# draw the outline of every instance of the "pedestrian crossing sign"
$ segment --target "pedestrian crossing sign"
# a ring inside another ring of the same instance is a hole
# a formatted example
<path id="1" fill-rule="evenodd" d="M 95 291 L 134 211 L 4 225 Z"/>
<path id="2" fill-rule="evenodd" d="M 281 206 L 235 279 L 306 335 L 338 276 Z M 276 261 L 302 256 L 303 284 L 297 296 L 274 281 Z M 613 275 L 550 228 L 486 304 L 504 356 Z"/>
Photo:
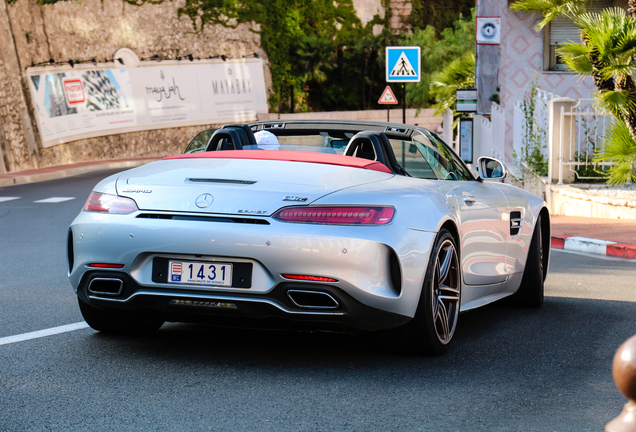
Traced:
<path id="1" fill-rule="evenodd" d="M 420 82 L 421 78 L 421 61 L 420 46 L 413 47 L 386 47 L 386 82 Z"/>

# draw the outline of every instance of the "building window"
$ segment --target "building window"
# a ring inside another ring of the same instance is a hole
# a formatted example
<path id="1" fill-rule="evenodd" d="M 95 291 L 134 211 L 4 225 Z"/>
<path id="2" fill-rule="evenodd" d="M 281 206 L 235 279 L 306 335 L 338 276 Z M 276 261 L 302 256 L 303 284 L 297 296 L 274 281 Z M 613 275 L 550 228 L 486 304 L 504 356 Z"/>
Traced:
<path id="1" fill-rule="evenodd" d="M 580 32 L 578 28 L 572 21 L 565 17 L 559 16 L 544 28 L 544 70 L 549 71 L 562 71 L 566 72 L 571 70 L 556 53 L 559 46 L 569 42 L 581 43 L 580 38 Z M 591 12 L 599 12 L 606 8 L 612 7 L 612 1 L 603 0 L 599 1 L 595 1 L 589 8 Z"/>

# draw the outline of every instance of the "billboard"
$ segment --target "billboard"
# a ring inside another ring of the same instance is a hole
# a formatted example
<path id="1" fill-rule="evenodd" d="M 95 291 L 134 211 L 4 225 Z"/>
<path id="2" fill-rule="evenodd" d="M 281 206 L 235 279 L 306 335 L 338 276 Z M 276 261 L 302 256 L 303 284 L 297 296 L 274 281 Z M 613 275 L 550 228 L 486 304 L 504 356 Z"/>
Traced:
<path id="1" fill-rule="evenodd" d="M 225 61 L 215 60 L 191 62 L 147 62 L 136 68 L 108 68 L 89 65 L 78 65 L 74 68 L 28 68 L 27 73 L 38 126 L 44 147 L 86 138 L 121 133 L 155 129 L 229 122 L 244 122 L 256 120 L 258 112 L 267 112 L 266 92 L 262 59 L 242 59 Z"/>

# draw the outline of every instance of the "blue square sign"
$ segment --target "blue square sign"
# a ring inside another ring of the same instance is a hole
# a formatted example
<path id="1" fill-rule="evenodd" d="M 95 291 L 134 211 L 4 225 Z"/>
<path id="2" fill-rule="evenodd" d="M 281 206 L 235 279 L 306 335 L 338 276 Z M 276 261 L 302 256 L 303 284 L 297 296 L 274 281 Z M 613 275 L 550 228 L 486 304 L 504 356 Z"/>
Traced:
<path id="1" fill-rule="evenodd" d="M 420 82 L 421 78 L 421 61 L 420 46 L 413 47 L 386 47 L 386 82 Z"/>

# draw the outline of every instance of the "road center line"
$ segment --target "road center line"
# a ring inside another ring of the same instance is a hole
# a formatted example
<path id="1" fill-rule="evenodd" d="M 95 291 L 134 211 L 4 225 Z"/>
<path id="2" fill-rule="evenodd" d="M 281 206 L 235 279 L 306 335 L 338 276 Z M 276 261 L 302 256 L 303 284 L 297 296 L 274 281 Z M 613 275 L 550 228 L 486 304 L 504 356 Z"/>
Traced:
<path id="1" fill-rule="evenodd" d="M 34 339 L 58 334 L 78 330 L 89 327 L 86 322 L 80 322 L 76 323 L 46 329 L 22 334 L 0 338 L 0 345 L 2 345 Z"/>

